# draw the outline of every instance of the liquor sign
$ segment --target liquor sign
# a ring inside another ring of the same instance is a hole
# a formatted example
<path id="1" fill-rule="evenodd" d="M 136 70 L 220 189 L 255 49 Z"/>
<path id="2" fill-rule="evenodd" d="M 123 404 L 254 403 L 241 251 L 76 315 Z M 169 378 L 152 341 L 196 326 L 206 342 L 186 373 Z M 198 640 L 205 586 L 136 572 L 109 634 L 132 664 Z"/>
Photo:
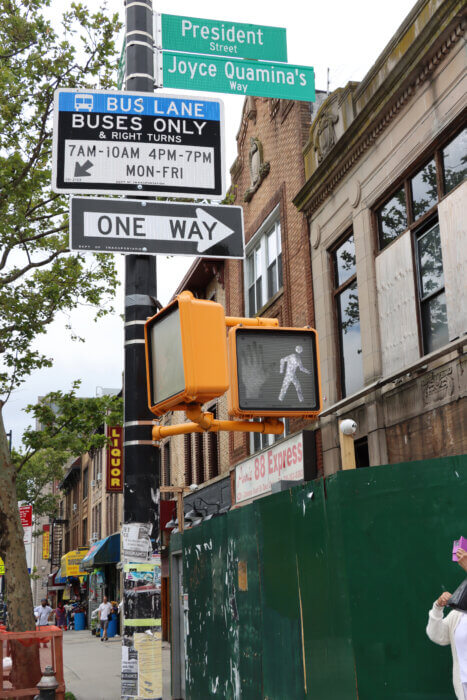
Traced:
<path id="1" fill-rule="evenodd" d="M 305 448 L 302 432 L 286 440 L 282 441 L 255 455 L 238 465 L 235 470 L 236 503 L 246 501 L 271 491 L 272 482 L 281 481 L 298 481 L 305 478 Z"/>
<path id="2" fill-rule="evenodd" d="M 154 14 L 155 28 L 154 34 L 157 43 L 165 49 L 191 53 L 212 54 L 241 58 L 272 60 L 287 62 L 286 28 L 248 24 L 228 21 L 221 21 L 163 14 Z"/>
<path id="3" fill-rule="evenodd" d="M 47 561 L 50 557 L 50 525 L 43 525 L 42 542 L 42 559 Z"/>
<path id="4" fill-rule="evenodd" d="M 20 517 L 23 528 L 32 526 L 32 505 L 27 505 L 23 506 L 19 506 Z"/>
<path id="5" fill-rule="evenodd" d="M 220 258 L 244 258 L 243 211 L 241 206 L 215 206 L 169 202 L 159 202 L 139 200 L 71 197 L 70 202 L 70 248 L 74 250 L 150 254 L 190 255 Z"/>
<path id="6" fill-rule="evenodd" d="M 123 470 L 123 428 L 120 426 L 107 426 L 107 436 L 112 441 L 107 446 L 107 465 L 106 488 L 106 492 L 123 492 L 124 479 Z"/>
<path id="7" fill-rule="evenodd" d="M 134 194 L 155 193 L 166 196 L 223 198 L 225 191 L 224 130 L 223 105 L 222 100 L 146 93 L 62 89 L 55 91 L 53 146 L 52 189 L 57 192 L 92 194 Z"/>
<path id="8" fill-rule="evenodd" d="M 259 61 L 229 59 L 168 51 L 155 52 L 156 67 L 155 74 L 161 85 L 165 87 L 212 92 L 216 92 L 312 102 L 315 98 L 314 68 L 288 64 Z"/>

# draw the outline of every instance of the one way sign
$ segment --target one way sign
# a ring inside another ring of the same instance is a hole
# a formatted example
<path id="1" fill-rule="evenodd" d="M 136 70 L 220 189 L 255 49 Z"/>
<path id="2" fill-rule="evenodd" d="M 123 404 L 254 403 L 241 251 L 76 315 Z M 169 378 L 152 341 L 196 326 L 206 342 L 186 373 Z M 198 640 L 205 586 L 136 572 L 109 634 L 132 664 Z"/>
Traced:
<path id="1" fill-rule="evenodd" d="M 123 200 L 71 197 L 70 202 L 70 249 L 101 252 L 188 255 L 221 258 L 244 258 L 243 212 L 241 207 L 235 206 L 210 205 L 134 200 Z"/>

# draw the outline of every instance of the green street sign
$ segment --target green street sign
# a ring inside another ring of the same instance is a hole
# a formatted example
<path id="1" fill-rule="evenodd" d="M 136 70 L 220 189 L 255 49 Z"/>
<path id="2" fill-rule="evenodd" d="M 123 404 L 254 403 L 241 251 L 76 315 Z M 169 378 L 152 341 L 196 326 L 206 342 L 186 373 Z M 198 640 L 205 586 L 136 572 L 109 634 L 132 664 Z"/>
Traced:
<path id="1" fill-rule="evenodd" d="M 286 30 L 282 28 L 242 23 L 201 19 L 189 17 L 161 14 L 156 17 L 156 45 L 160 41 L 162 49 L 193 53 L 223 55 L 224 57 L 287 61 Z M 158 27 L 160 27 L 162 35 L 158 37 Z"/>
<path id="2" fill-rule="evenodd" d="M 216 92 L 312 102 L 315 100 L 314 68 L 280 63 L 258 61 L 236 60 L 167 51 L 162 51 L 162 87 L 176 88 L 208 92 Z M 160 74 L 160 67 L 156 66 L 156 76 Z"/>
<path id="3" fill-rule="evenodd" d="M 126 64 L 126 39 L 125 37 L 123 44 L 117 70 L 117 85 L 118 91 L 122 89 L 125 78 Z"/>

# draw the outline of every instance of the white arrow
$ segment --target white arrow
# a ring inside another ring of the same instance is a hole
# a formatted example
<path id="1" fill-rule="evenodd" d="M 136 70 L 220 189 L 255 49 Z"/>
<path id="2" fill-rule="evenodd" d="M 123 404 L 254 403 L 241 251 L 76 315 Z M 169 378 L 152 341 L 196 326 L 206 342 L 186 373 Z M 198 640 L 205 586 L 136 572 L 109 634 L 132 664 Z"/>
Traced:
<path id="1" fill-rule="evenodd" d="M 84 212 L 84 237 L 102 238 L 122 241 L 127 240 L 152 240 L 197 243 L 198 252 L 202 253 L 231 235 L 234 231 L 201 208 L 196 208 L 196 217 L 160 216 L 142 213 L 138 214 L 91 212 Z"/>

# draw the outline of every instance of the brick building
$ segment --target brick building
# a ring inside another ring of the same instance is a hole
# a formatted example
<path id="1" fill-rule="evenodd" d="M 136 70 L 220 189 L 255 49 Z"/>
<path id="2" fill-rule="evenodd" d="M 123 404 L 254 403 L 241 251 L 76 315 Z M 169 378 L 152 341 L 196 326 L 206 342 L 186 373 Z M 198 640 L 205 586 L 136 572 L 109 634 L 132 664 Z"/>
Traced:
<path id="1" fill-rule="evenodd" d="M 229 202 L 243 207 L 246 251 L 245 260 L 196 260 L 173 295 L 187 289 L 199 298 L 215 300 L 223 305 L 227 315 L 278 318 L 281 326 L 314 326 L 309 237 L 306 220 L 293 204 L 293 197 L 306 182 L 302 153 L 314 114 L 326 95 L 318 92 L 316 104 L 249 97 L 245 100 L 237 141 L 237 157 L 231 169 L 232 184 L 228 196 Z M 185 496 L 185 512 L 193 510 L 198 514 L 210 515 L 235 503 L 235 466 L 243 460 L 303 430 L 313 431 L 315 424 L 297 419 L 285 420 L 285 436 L 222 432 L 176 436 L 162 442 L 162 485 L 203 485 L 204 490 Z M 203 406 L 218 418 L 228 419 L 227 400 L 224 396 Z M 313 476 L 320 472 L 319 436 L 307 453 L 312 464 L 308 472 Z M 184 413 L 171 412 L 162 419 L 166 423 L 181 423 L 184 419 Z"/>
<path id="2" fill-rule="evenodd" d="M 81 597 L 87 607 L 89 616 L 106 595 L 113 600 L 120 600 L 121 587 L 120 574 L 116 566 L 120 558 L 120 547 L 119 534 L 123 517 L 123 492 L 109 492 L 107 485 L 107 455 L 110 448 L 105 446 L 70 461 L 64 471 L 64 475 L 58 487 L 61 497 L 59 503 L 58 517 L 51 523 L 51 568 L 56 570 L 60 567 L 61 578 L 67 579 L 67 584 L 60 595 Z M 67 559 L 78 551 L 83 559 L 93 546 L 96 551 L 90 560 L 80 565 L 80 581 L 67 570 Z"/>

